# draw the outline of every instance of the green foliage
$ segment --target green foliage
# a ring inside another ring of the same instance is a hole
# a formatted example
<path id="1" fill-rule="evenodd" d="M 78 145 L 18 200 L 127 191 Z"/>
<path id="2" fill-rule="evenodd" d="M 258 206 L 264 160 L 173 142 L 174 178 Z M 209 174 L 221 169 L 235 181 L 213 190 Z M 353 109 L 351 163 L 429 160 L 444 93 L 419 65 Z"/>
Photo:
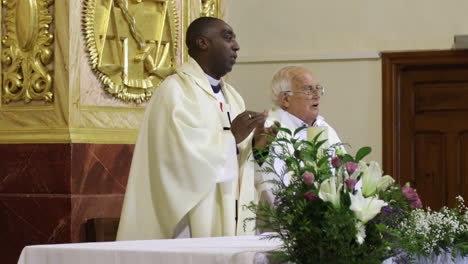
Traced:
<path id="1" fill-rule="evenodd" d="M 346 170 L 343 166 L 335 170 L 330 167 L 330 161 L 334 153 L 342 151 L 340 144 L 324 149 L 325 140 L 320 140 L 320 134 L 316 135 L 311 141 L 300 140 L 294 137 L 304 128 L 300 127 L 293 132 L 285 128 L 279 128 L 279 136 L 272 140 L 271 147 L 267 149 L 258 149 L 259 152 L 269 153 L 262 161 L 266 163 L 262 172 L 268 174 L 277 174 L 276 179 L 268 181 L 276 186 L 273 190 L 276 199 L 273 206 L 267 202 L 249 205 L 248 209 L 256 214 L 256 219 L 258 229 L 274 231 L 268 238 L 278 238 L 282 240 L 284 245 L 284 250 L 276 253 L 276 257 L 296 263 L 334 263 L 338 264 L 367 263 L 381 263 L 388 255 L 388 241 L 382 238 L 386 230 L 385 226 L 378 222 L 366 223 L 366 238 L 363 244 L 359 244 L 356 239 L 357 230 L 356 225 L 356 217 L 350 209 L 351 201 L 346 188 L 342 187 L 343 193 L 340 197 L 340 207 L 336 208 L 330 203 L 318 198 L 319 189 L 315 184 L 310 185 L 306 184 L 301 176 L 306 172 L 314 174 L 315 182 L 319 184 L 338 173 L 343 174 Z M 338 153 L 343 162 L 358 162 L 371 152 L 370 146 L 359 149 L 355 157 L 348 154 Z M 284 162 L 284 169 L 278 173 L 274 168 L 274 161 L 278 159 Z M 317 198 L 312 201 L 305 196 L 308 191 Z M 283 180 L 287 173 L 291 183 L 286 185 Z M 343 184 L 343 175 L 340 182 Z"/>
<path id="2" fill-rule="evenodd" d="M 359 162 L 361 160 L 371 152 L 371 148 L 367 146 L 365 147 L 363 147 L 357 151 L 355 159 L 355 162 Z"/>
<path id="3" fill-rule="evenodd" d="M 358 263 L 380 263 L 386 258 L 395 256 L 404 261 L 398 263 L 411 263 L 418 257 L 424 257 L 445 252 L 452 252 L 453 256 L 458 254 L 468 256 L 468 210 L 460 196 L 458 209 L 443 209 L 439 212 L 418 210 L 412 211 L 408 199 L 412 199 L 410 194 L 404 193 L 401 186 L 394 184 L 367 194 L 358 199 L 378 199 L 382 205 L 373 211 L 380 210 L 370 221 L 359 219 L 357 215 L 369 213 L 371 200 L 365 209 L 358 211 L 363 202 L 357 200 L 356 190 L 348 189 L 347 183 L 360 180 L 365 171 L 367 176 L 378 182 L 382 177 L 380 169 L 368 170 L 374 163 L 368 164 L 362 161 L 371 151 L 371 147 L 361 147 L 354 156 L 344 153 L 341 143 L 325 148 L 326 141 L 320 139 L 320 133 L 310 141 L 296 139 L 297 134 L 305 127 L 298 128 L 294 131 L 279 127 L 278 137 L 267 137 L 271 144 L 270 148 L 259 148 L 254 150 L 261 156 L 260 161 L 267 165 L 262 168 L 262 173 L 277 175 L 274 179 L 267 181 L 274 185 L 273 192 L 276 198 L 273 205 L 267 202 L 247 205 L 247 208 L 256 214 L 256 218 L 247 220 L 256 220 L 258 229 L 273 231 L 267 238 L 277 238 L 283 241 L 284 251 L 275 252 L 275 256 L 281 260 L 302 264 L 315 263 L 349 264 Z M 278 159 L 285 164 L 281 171 L 276 171 L 274 164 Z M 323 182 L 324 189 L 331 188 L 332 192 L 322 194 L 320 187 Z M 307 182 L 303 177 L 313 175 L 313 183 Z M 358 243 L 362 230 L 365 234 L 362 243 Z M 357 163 L 350 166 L 346 166 L 346 162 Z M 287 176 L 289 184 L 284 183 Z M 330 168 L 332 162 L 336 168 Z M 336 182 L 336 186 L 332 186 L 332 182 Z M 333 191 L 341 194 L 336 196 Z"/>

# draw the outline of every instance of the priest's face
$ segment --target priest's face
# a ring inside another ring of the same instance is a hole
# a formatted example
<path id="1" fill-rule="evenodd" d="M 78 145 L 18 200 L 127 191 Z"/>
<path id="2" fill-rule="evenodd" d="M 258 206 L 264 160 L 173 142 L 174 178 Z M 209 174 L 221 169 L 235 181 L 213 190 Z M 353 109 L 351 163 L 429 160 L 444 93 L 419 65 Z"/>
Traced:
<path id="1" fill-rule="evenodd" d="M 222 20 L 214 22 L 207 31 L 207 35 L 209 63 L 209 70 L 208 74 L 212 75 L 213 78 L 219 79 L 226 74 L 232 70 L 232 68 L 236 61 L 237 57 L 237 52 L 240 48 L 236 40 L 236 36 L 232 28 Z"/>
<path id="2" fill-rule="evenodd" d="M 315 77 L 307 69 L 299 69 L 291 81 L 292 85 L 291 92 L 285 92 L 281 99 L 282 108 L 300 119 L 309 125 L 312 125 L 319 113 L 319 107 L 321 95 L 320 87 Z"/>

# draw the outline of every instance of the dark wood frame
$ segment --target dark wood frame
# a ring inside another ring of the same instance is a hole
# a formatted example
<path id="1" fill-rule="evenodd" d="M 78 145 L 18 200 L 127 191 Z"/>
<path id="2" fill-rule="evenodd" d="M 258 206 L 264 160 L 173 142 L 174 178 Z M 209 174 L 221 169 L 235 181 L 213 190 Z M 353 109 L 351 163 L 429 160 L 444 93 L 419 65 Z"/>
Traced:
<path id="1" fill-rule="evenodd" d="M 116 239 L 120 218 L 93 218 L 87 220 L 85 225 L 86 229 L 86 242 L 98 242 L 115 241 Z"/>
<path id="2" fill-rule="evenodd" d="M 400 162 L 398 138 L 401 121 L 398 114 L 400 107 L 400 72 L 409 67 L 428 66 L 435 65 L 468 64 L 468 50 L 440 50 L 438 51 L 393 52 L 385 52 L 381 53 L 382 63 L 382 128 L 383 138 L 382 142 L 383 166 L 385 173 L 393 176 L 398 182 L 400 179 Z"/>

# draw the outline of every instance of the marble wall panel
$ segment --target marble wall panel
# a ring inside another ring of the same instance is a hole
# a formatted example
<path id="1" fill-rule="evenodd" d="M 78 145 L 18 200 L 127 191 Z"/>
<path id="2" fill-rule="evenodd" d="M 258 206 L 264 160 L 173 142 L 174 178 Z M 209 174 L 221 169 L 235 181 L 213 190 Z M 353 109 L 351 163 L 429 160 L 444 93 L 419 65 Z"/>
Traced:
<path id="1" fill-rule="evenodd" d="M 65 194 L 69 193 L 80 194 L 124 194 L 134 148 L 132 144 L 0 144 L 0 193 L 48 193 Z"/>
<path id="2" fill-rule="evenodd" d="M 71 193 L 76 194 L 124 194 L 132 158 L 134 146 L 125 144 L 72 144 L 72 178 Z"/>
<path id="3" fill-rule="evenodd" d="M 71 205 L 69 195 L 51 195 L 45 194 L 36 195 L 26 194 L 22 195 L 0 194 L 0 262 L 6 264 L 13 264 L 17 262 L 22 249 L 27 245 L 42 244 L 65 243 L 70 241 Z"/>
<path id="4" fill-rule="evenodd" d="M 96 218 L 118 218 L 120 214 L 133 152 L 134 146 L 126 144 L 0 144 L 0 264 L 13 264 L 17 262 L 21 249 L 28 245 L 58 243 L 82 242 L 86 241 L 85 226 L 87 219 Z"/>
<path id="5" fill-rule="evenodd" d="M 70 164 L 71 144 L 0 144 L 0 193 L 61 193 L 59 194 L 69 193 L 70 187 Z"/>

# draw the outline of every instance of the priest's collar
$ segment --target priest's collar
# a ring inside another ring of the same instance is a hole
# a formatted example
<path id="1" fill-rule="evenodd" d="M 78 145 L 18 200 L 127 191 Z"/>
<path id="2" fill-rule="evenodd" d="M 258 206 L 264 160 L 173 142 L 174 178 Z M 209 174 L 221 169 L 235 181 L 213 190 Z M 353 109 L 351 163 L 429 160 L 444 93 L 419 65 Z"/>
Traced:
<path id="1" fill-rule="evenodd" d="M 207 77 L 214 93 L 217 94 L 221 89 L 221 80 L 217 80 L 212 77 L 209 75 L 205 73 L 205 74 Z"/>
<path id="2" fill-rule="evenodd" d="M 222 79 L 216 80 L 218 79 L 215 79 L 209 75 L 205 73 L 205 74 L 207 77 L 211 86 L 218 86 L 220 84 L 221 80 Z"/>
<path id="3" fill-rule="evenodd" d="M 303 127 L 303 126 L 308 127 L 310 126 L 301 119 L 290 113 L 280 108 L 279 107 L 279 111 L 280 111 L 282 116 L 288 119 L 289 122 L 287 122 L 291 125 L 296 128 Z M 323 126 L 322 122 L 323 124 L 324 119 L 322 116 L 318 115 L 316 119 L 312 125 L 313 127 L 322 126 Z"/>

